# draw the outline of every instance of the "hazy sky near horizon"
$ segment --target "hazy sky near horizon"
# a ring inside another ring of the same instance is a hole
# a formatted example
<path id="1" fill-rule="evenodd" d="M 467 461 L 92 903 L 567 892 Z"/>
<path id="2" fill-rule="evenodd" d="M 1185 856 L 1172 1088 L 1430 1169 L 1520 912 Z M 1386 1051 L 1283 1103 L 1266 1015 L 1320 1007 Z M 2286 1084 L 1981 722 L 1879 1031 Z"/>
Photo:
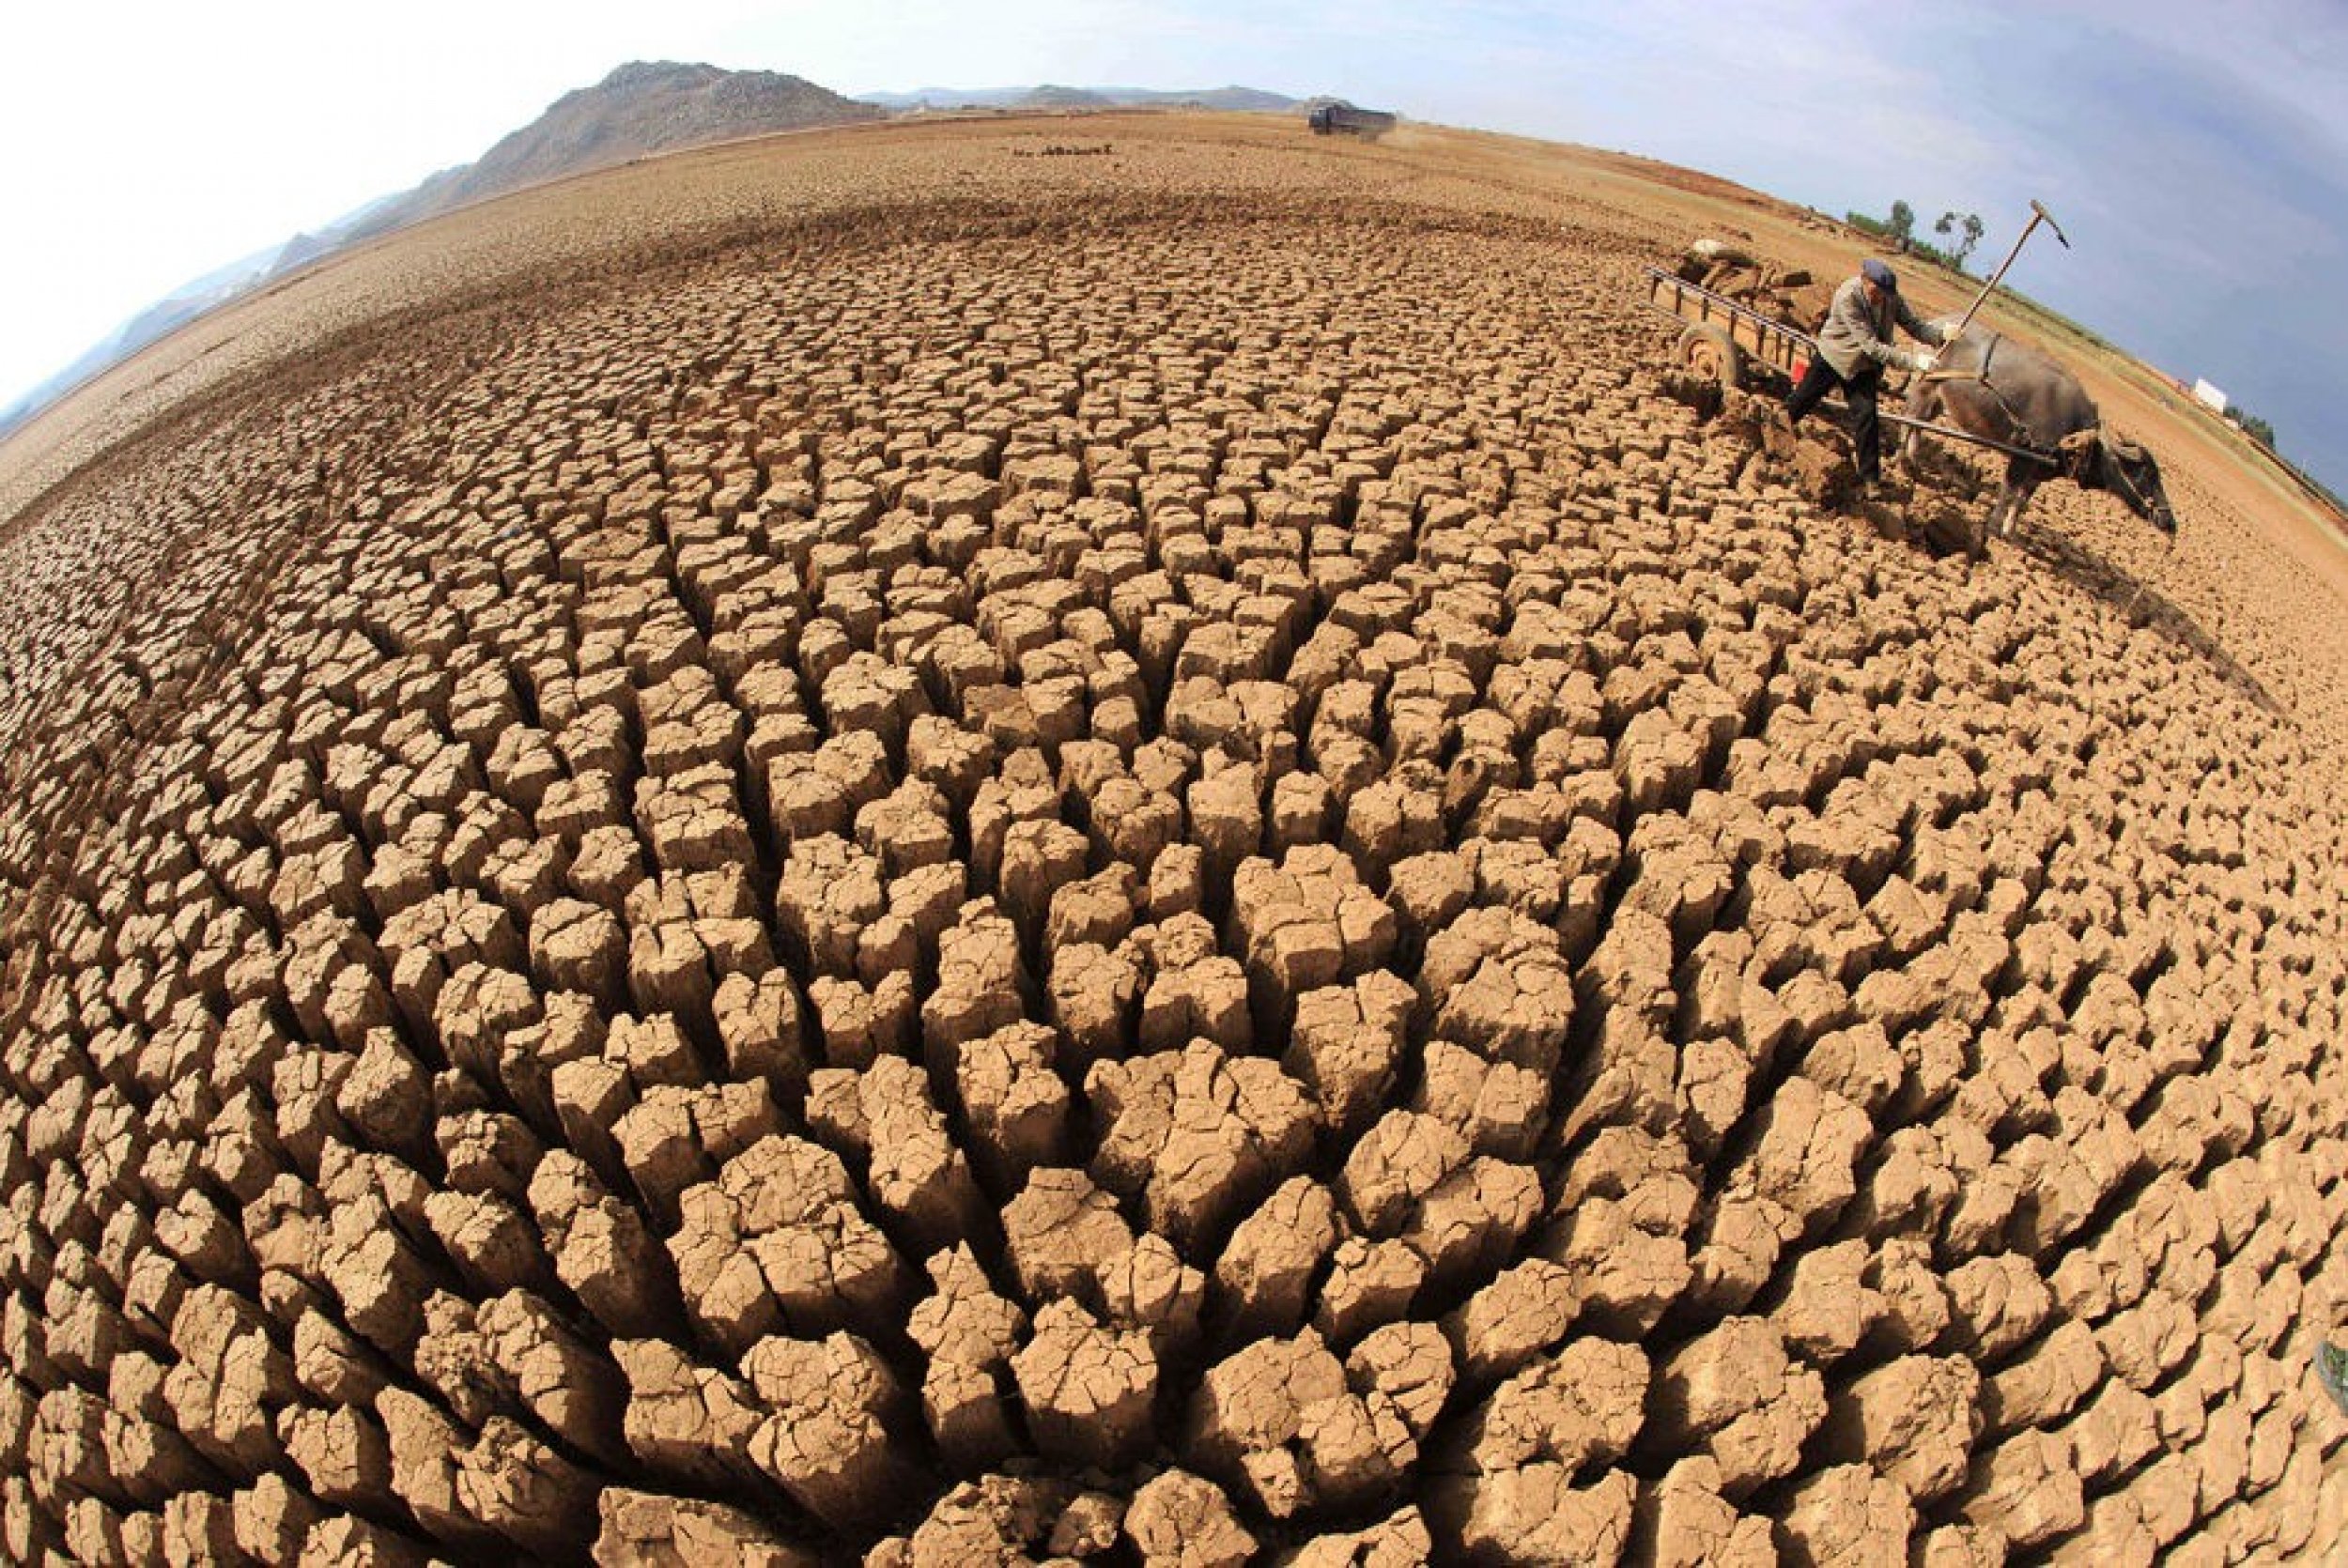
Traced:
<path id="1" fill-rule="evenodd" d="M 1244 85 L 1300 96 L 1328 91 L 1419 118 L 1617 148 L 1700 168 L 1838 214 L 1909 201 L 1925 234 L 1943 209 L 1978 212 L 1987 224 L 1974 269 L 1993 268 L 2038 197 L 2059 217 L 2075 249 L 2033 238 L 2011 282 L 2187 381 L 2204 376 L 2274 424 L 2283 452 L 2348 495 L 2348 7 L 2336 0 L 2035 0 L 1903 3 L 1775 0 L 1475 0 L 1440 7 L 1375 0 L 1272 11 L 1245 0 L 872 0 L 854 8 L 818 0 L 414 0 L 394 8 L 243 0 L 201 6 L 86 1 L 15 9 L 0 32 L 0 144 L 9 242 L 0 246 L 0 408 L 188 281 L 476 156 L 557 99 L 630 59 L 674 59 L 789 72 L 845 93 L 1056 84 L 1179 88 Z"/>

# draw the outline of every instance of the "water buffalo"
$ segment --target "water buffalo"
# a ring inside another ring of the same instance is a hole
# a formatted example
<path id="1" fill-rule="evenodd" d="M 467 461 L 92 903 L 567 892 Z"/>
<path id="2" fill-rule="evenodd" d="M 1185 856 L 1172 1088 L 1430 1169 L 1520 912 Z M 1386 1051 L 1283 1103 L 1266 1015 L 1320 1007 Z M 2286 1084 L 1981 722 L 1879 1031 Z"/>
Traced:
<path id="1" fill-rule="evenodd" d="M 2085 488 L 2111 490 L 2134 512 L 2172 535 L 2176 526 L 2155 460 L 2145 450 L 2104 428 L 2094 404 L 2070 371 L 2043 353 L 1976 325 L 1941 351 L 1935 373 L 1911 384 L 1905 410 L 1911 418 L 1939 422 L 1980 437 L 2047 454 L 2043 459 L 2009 456 L 2002 488 L 1991 512 L 1989 526 L 2001 536 L 2009 532 L 2039 484 L 2060 474 Z"/>

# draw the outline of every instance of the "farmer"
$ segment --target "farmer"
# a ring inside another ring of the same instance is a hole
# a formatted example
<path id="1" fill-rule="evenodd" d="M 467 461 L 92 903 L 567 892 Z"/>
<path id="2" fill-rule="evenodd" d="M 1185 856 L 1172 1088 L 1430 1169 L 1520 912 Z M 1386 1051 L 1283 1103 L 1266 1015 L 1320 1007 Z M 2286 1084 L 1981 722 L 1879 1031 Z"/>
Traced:
<path id="1" fill-rule="evenodd" d="M 1850 434 L 1855 443 L 1861 497 L 1873 496 L 1880 479 L 1881 444 L 1877 398 L 1885 367 L 1923 372 L 1934 364 L 1934 355 L 1896 347 L 1892 340 L 1894 324 L 1921 341 L 1945 345 L 1954 335 L 1953 326 L 1921 322 L 1901 296 L 1892 269 L 1881 259 L 1868 258 L 1859 272 L 1837 288 L 1817 339 L 1818 352 L 1784 406 L 1788 423 L 1798 423 L 1831 391 L 1841 389 L 1848 406 Z"/>

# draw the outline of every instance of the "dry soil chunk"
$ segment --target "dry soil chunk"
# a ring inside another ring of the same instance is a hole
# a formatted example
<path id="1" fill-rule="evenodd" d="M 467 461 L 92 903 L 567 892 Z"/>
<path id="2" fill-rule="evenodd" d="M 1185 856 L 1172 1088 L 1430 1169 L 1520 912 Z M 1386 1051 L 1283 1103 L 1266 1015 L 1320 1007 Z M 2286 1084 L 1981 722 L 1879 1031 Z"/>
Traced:
<path id="1" fill-rule="evenodd" d="M 1828 1411 L 1820 1375 L 1792 1360 L 1777 1330 L 1764 1319 L 1733 1316 L 1676 1352 L 1664 1363 L 1657 1385 L 1656 1420 L 1660 1434 L 1700 1444 L 1720 1465 L 1722 1491 L 1739 1498 L 1763 1483 L 1792 1473 L 1799 1462 L 1801 1445 Z"/>
<path id="2" fill-rule="evenodd" d="M 1854 1350 L 1885 1311 L 1881 1297 L 1864 1283 L 1868 1255 L 1865 1244 L 1856 1239 L 1803 1253 L 1797 1258 L 1785 1299 L 1770 1317 L 1790 1346 L 1818 1366 L 1828 1365 Z"/>
<path id="3" fill-rule="evenodd" d="M 1151 1434 L 1151 1407 L 1157 1392 L 1159 1372 L 1156 1358 L 1145 1334 L 1104 1328 L 1073 1299 L 1050 1301 L 1037 1313 L 1033 1338 L 1012 1360 L 1012 1368 L 1027 1411 L 1029 1434 L 1041 1451 L 1058 1463 L 1113 1469 L 1130 1462 L 1148 1447 Z"/>
<path id="4" fill-rule="evenodd" d="M 826 833 L 792 842 L 776 891 L 776 922 L 818 974 L 854 976 L 858 936 L 888 908 L 880 859 L 835 833 Z"/>
<path id="5" fill-rule="evenodd" d="M 1865 1466 L 1846 1465 L 1817 1472 L 1796 1486 L 1777 1530 L 1781 1560 L 1809 1568 L 1837 1568 L 1844 1564 L 1905 1561 L 1915 1515 L 1907 1493 L 1896 1482 L 1875 1474 Z"/>
<path id="6" fill-rule="evenodd" d="M 1211 1481 L 1181 1469 L 1167 1469 L 1137 1490 L 1125 1514 L 1124 1530 L 1146 1568 L 1237 1568 L 1252 1560 L 1258 1542 L 1237 1520 L 1228 1499 Z"/>
<path id="7" fill-rule="evenodd" d="M 958 1466 L 972 1469 L 997 1462 L 1017 1448 L 1006 1397 L 1008 1366 L 1027 1329 L 1027 1314 L 995 1292 L 966 1246 L 932 1256 L 927 1266 L 936 1291 L 915 1307 L 907 1330 L 931 1358 L 921 1392 L 925 1418 L 942 1451 Z"/>
<path id="8" fill-rule="evenodd" d="M 1514 1064 L 1490 1061 L 1449 1040 L 1429 1039 L 1422 1053 L 1420 1080 L 1407 1108 L 1430 1115 L 1458 1131 L 1474 1152 L 1518 1160 L 1527 1159 L 1548 1123 L 1551 1085 L 1546 1076 Z"/>
<path id="9" fill-rule="evenodd" d="M 1253 982 L 1274 1014 L 1285 1015 L 1304 992 L 1338 983 L 1383 963 L 1392 952 L 1398 928 L 1385 901 L 1363 883 L 1352 861 L 1334 846 L 1311 843 L 1290 850 L 1277 864 L 1253 857 L 1239 865 L 1231 885 L 1231 924 Z"/>
<path id="10" fill-rule="evenodd" d="M 1975 1456 L 1962 1511 L 1969 1520 L 1997 1530 L 2017 1547 L 2042 1543 L 2077 1529 L 2084 1520 L 2083 1489 L 2066 1437 L 2032 1430 L 2018 1434 Z"/>
<path id="11" fill-rule="evenodd" d="M 1778 1561 L 1768 1519 L 1741 1514 L 1724 1497 L 1719 1464 L 1707 1455 L 1694 1455 L 1677 1462 L 1660 1483 L 1643 1489 L 1639 1508 L 1643 1533 L 1649 1540 L 1652 1568 L 1713 1568 L 1714 1564 L 1771 1568 Z"/>
<path id="12" fill-rule="evenodd" d="M 903 1298 L 904 1272 L 893 1248 L 857 1206 L 855 1188 L 835 1154 L 797 1138 L 766 1137 L 728 1162 L 717 1180 L 690 1188 L 680 1197 L 681 1227 L 668 1241 L 687 1310 L 703 1329 L 739 1354 L 770 1331 L 817 1333 L 893 1311 Z"/>
<path id="13" fill-rule="evenodd" d="M 642 1336 L 659 1332 L 676 1321 L 680 1302 L 670 1261 L 635 1209 L 610 1195 L 585 1163 L 565 1149 L 548 1151 L 533 1173 L 526 1193 L 559 1277 L 604 1327 L 615 1334 Z"/>
<path id="14" fill-rule="evenodd" d="M 866 1161 L 864 1186 L 884 1211 L 895 1217 L 925 1249 L 944 1245 L 973 1231 L 982 1204 L 968 1164 L 931 1097 L 928 1077 L 919 1066 L 901 1056 L 881 1056 L 857 1074 L 830 1068 L 812 1075 L 807 1113 L 811 1125 L 834 1141 L 853 1146 Z"/>
<path id="15" fill-rule="evenodd" d="M 1731 1178 L 1728 1191 L 1733 1195 L 1751 1193 L 1766 1200 L 1786 1217 L 1780 1239 L 1785 1243 L 1831 1222 L 1856 1192 L 1855 1165 L 1859 1154 L 1872 1140 L 1873 1129 L 1864 1113 L 1846 1099 L 1798 1074 L 1786 1080 L 1761 1114 L 1760 1141 Z"/>
<path id="16" fill-rule="evenodd" d="M 1239 962 L 1218 951 L 1213 927 L 1196 914 L 1181 914 L 1135 932 L 1131 944 L 1141 955 L 1146 981 L 1135 1027 L 1144 1051 L 1174 1050 L 1194 1039 L 1207 1039 L 1234 1052 L 1246 1049 L 1253 1038 L 1246 976 Z"/>
<path id="17" fill-rule="evenodd" d="M 1506 1380 L 1470 1417 L 1461 1437 L 1474 1468 L 1486 1476 L 1539 1463 L 1553 1463 L 1569 1471 L 1621 1456 L 1642 1427 L 1649 1383 L 1648 1360 L 1635 1346 L 1586 1337 Z"/>
<path id="18" fill-rule="evenodd" d="M 1067 1083 L 1055 1068 L 1055 1038 L 1050 1028 L 1023 1021 L 965 1044 L 954 1054 L 954 1076 L 963 1108 L 978 1145 L 972 1156 L 992 1182 L 1005 1188 L 1015 1186 L 1034 1168 L 1059 1161 L 1071 1103 Z"/>
<path id="19" fill-rule="evenodd" d="M 940 1498 L 904 1545 L 900 1560 L 916 1568 L 944 1568 L 962 1563 L 1031 1561 L 1030 1552 L 1044 1549 L 1074 1489 L 1071 1483 L 1040 1478 L 993 1474 L 956 1485 Z M 1115 1533 L 1113 1525 L 1108 1537 L 1113 1545 Z"/>
<path id="20" fill-rule="evenodd" d="M 979 899 L 964 904 L 952 928 L 940 935 L 936 987 L 921 1005 L 922 1037 L 930 1053 L 940 1053 L 1021 1022 L 1027 984 L 1016 927 L 998 911 L 991 899 Z"/>
<path id="21" fill-rule="evenodd" d="M 1327 1189 L 1305 1176 L 1288 1179 L 1238 1224 L 1216 1263 L 1212 1280 L 1217 1302 L 1233 1339 L 1291 1332 L 1303 1322 L 1314 1276 L 1338 1240 L 1336 1204 Z"/>
<path id="22" fill-rule="evenodd" d="M 1101 1302 L 1101 1278 L 1107 1268 L 1133 1250 L 1135 1237 L 1110 1194 L 1101 1190 L 1083 1170 L 1045 1167 L 1033 1171 L 1018 1197 L 1003 1209 L 1003 1226 L 1012 1267 L 1029 1305 L 1039 1307 L 1052 1299 L 1074 1296 L 1094 1304 Z"/>
<path id="23" fill-rule="evenodd" d="M 1433 1540 L 1417 1506 L 1410 1506 L 1383 1521 L 1357 1531 L 1321 1534 L 1280 1560 L 1286 1568 L 1411 1568 L 1433 1560 Z"/>
<path id="24" fill-rule="evenodd" d="M 609 1486 L 601 1492 L 598 1503 L 600 1530 L 592 1551 L 598 1568 L 815 1568 L 821 1560 L 812 1552 L 792 1545 L 751 1514 L 725 1504 Z"/>
<path id="25" fill-rule="evenodd" d="M 1554 1068 L 1572 1024 L 1575 985 L 1554 932 L 1508 909 L 1471 909 L 1428 941 L 1417 982 L 1421 998 L 1431 1013 L 1434 1033 L 1463 1045 L 1490 1060 L 1508 1062 L 1547 1075 Z"/>
<path id="26" fill-rule="evenodd" d="M 740 1483 L 757 1473 L 749 1457 L 749 1445 L 763 1412 L 748 1385 L 719 1369 L 703 1366 L 662 1339 L 613 1341 L 611 1349 L 629 1388 L 624 1428 L 626 1439 L 637 1459 L 661 1476 L 687 1485 L 718 1486 Z"/>
<path id="27" fill-rule="evenodd" d="M 1312 1113 L 1302 1090 L 1275 1063 L 1258 1057 L 1234 1057 L 1212 1043 L 1198 1040 L 1183 1051 L 1122 1061 L 1096 1061 L 1087 1077 L 1087 1095 L 1107 1126 L 1093 1169 L 1111 1190 L 1140 1195 L 1151 1225 L 1182 1247 L 1256 1200 L 1300 1164 L 1310 1146 Z"/>
<path id="28" fill-rule="evenodd" d="M 548 1560 L 575 1559 L 586 1550 L 597 1530 L 594 1503 L 598 1487 L 591 1473 L 569 1461 L 540 1437 L 510 1418 L 497 1415 L 484 1423 L 473 1444 L 465 1452 L 456 1479 L 456 1497 L 468 1514 L 525 1552 Z"/>
<path id="29" fill-rule="evenodd" d="M 1391 1236 L 1400 1231 L 1413 1216 L 1417 1206 L 1469 1160 L 1466 1143 L 1449 1127 L 1432 1117 L 1413 1112 L 1389 1112 L 1356 1145 L 1347 1159 L 1338 1186 L 1352 1217 L 1369 1236 Z"/>
<path id="30" fill-rule="evenodd" d="M 1833 1396 L 1824 1436 L 1828 1453 L 1837 1459 L 1863 1460 L 1878 1473 L 1899 1481 L 1913 1500 L 1929 1503 L 1962 1485 L 1982 1420 L 1978 1405 L 1981 1379 L 1973 1362 L 1962 1357 L 1908 1356 L 1868 1372 Z"/>
<path id="31" fill-rule="evenodd" d="M 1375 1368 L 1369 1368 L 1370 1397 L 1366 1399 L 1350 1386 L 1346 1369 L 1310 1330 L 1293 1341 L 1259 1341 L 1211 1369 L 1190 1410 L 1188 1453 L 1204 1467 L 1228 1477 L 1267 1513 L 1281 1519 L 1321 1505 L 1355 1501 L 1397 1481 L 1417 1458 L 1415 1434 L 1400 1403 L 1375 1385 Z M 1397 1380 L 1407 1391 L 1411 1379 L 1407 1354 L 1395 1357 Z"/>
<path id="32" fill-rule="evenodd" d="M 1298 996 L 1290 1044 L 1281 1061 L 1312 1098 L 1326 1127 L 1344 1135 L 1357 1135 L 1367 1124 L 1389 1089 L 1407 1043 L 1407 1030 L 1416 996 L 1407 983 L 1384 970 L 1374 970 L 1346 986 L 1333 986 L 1308 991 Z"/>
<path id="33" fill-rule="evenodd" d="M 743 1372 L 770 1413 L 750 1440 L 750 1459 L 811 1513 L 838 1530 L 864 1526 L 887 1515 L 918 1482 L 888 1424 L 888 1414 L 905 1399 L 887 1363 L 865 1340 L 837 1331 L 820 1342 L 771 1336 L 757 1343 L 742 1360 Z"/>
<path id="34" fill-rule="evenodd" d="M 1539 1568 L 1576 1568 L 1583 1564 L 1617 1562 L 1628 1545 L 1634 1522 L 1637 1484 L 1628 1471 L 1613 1470 L 1586 1485 L 1576 1486 L 1572 1468 L 1555 1462 L 1537 1462 L 1465 1482 L 1440 1482 L 1430 1508 L 1446 1539 L 1475 1560 L 1536 1565 Z"/>
<path id="35" fill-rule="evenodd" d="M 2054 1297 L 2030 1259 L 2013 1252 L 1970 1258 L 1948 1272 L 1953 1344 L 1983 1360 L 1999 1360 L 2036 1333 L 2054 1307 Z"/>

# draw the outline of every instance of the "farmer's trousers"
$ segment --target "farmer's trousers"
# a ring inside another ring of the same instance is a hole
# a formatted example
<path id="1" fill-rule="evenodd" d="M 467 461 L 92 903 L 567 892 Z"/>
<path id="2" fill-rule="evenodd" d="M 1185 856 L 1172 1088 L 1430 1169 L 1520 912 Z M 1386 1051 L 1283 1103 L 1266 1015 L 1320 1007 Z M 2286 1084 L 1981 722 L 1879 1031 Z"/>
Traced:
<path id="1" fill-rule="evenodd" d="M 1788 396 L 1784 405 L 1789 419 L 1798 423 L 1831 391 L 1842 390 L 1848 408 L 1848 430 L 1855 445 L 1858 478 L 1862 484 L 1872 484 L 1880 478 L 1881 453 L 1877 399 L 1883 370 L 1870 361 L 1847 379 L 1834 371 L 1822 356 L 1814 356 L 1802 379 Z"/>

